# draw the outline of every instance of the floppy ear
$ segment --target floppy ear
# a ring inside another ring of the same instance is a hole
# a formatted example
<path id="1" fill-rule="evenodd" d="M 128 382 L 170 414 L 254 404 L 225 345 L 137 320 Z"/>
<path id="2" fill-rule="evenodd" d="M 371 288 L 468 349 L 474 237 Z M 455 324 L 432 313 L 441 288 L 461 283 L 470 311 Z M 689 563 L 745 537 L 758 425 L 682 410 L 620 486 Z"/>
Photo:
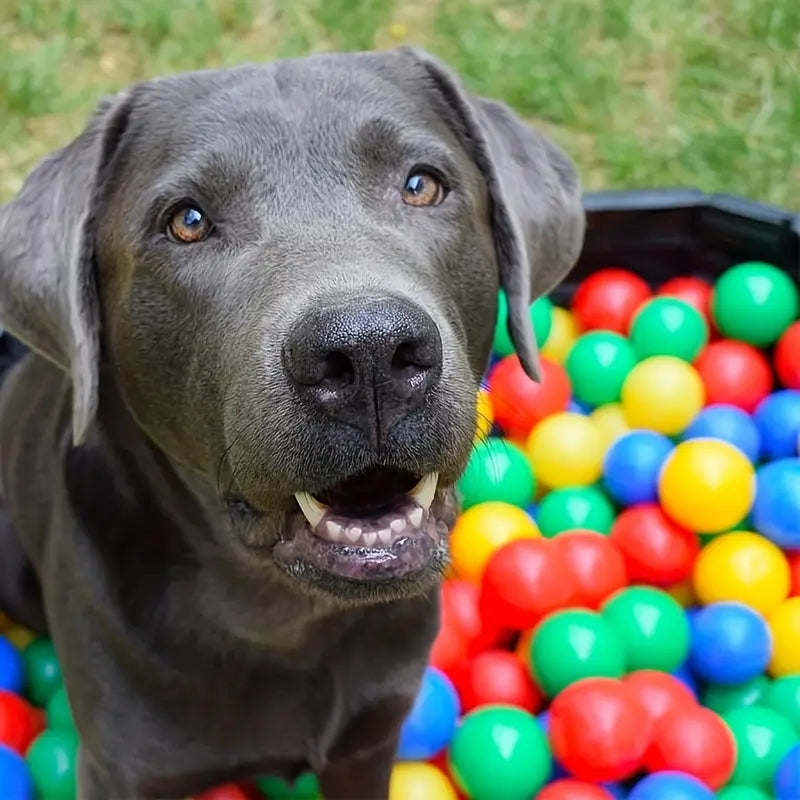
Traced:
<path id="1" fill-rule="evenodd" d="M 0 325 L 37 352 L 70 374 L 73 394 L 73 439 L 77 445 L 83 441 L 96 411 L 97 401 L 100 313 L 94 273 L 93 228 L 96 200 L 105 177 L 106 168 L 124 131 L 129 111 L 125 96 L 101 102 L 85 131 L 74 142 L 41 161 L 27 179 L 16 197 L 0 209 Z"/>
<path id="2" fill-rule="evenodd" d="M 528 313 L 529 302 L 555 287 L 575 263 L 582 247 L 585 223 L 580 184 L 571 161 L 555 144 L 526 125 L 504 104 L 467 94 L 451 71 L 422 51 L 410 48 L 405 51 L 424 67 L 429 81 L 446 105 L 448 117 L 482 173 L 490 193 L 493 232 L 501 285 L 508 299 L 508 329 L 521 363 L 529 376 L 537 380 L 540 376 L 538 350 Z"/>

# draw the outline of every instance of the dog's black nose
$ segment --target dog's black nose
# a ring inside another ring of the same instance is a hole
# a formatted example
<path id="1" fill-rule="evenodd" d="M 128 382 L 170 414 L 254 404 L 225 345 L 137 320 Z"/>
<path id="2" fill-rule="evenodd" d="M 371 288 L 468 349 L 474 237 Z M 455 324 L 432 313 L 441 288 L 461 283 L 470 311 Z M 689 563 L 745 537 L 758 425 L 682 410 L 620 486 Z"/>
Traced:
<path id="1" fill-rule="evenodd" d="M 285 369 L 295 389 L 332 417 L 362 429 L 373 444 L 379 444 L 393 425 L 421 404 L 426 392 L 439 379 L 442 362 L 442 343 L 437 326 L 427 313 L 410 301 L 392 298 L 384 299 L 364 298 L 318 308 L 304 315 L 290 331 L 283 350 Z"/>

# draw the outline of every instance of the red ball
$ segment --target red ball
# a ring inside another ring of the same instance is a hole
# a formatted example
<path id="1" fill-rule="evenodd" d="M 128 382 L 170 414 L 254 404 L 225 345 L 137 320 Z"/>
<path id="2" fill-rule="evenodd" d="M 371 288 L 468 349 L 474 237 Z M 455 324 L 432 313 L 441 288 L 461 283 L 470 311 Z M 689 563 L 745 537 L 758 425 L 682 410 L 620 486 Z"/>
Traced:
<path id="1" fill-rule="evenodd" d="M 550 706 L 549 725 L 549 736 L 554 757 L 567 771 L 580 780 L 598 782 L 622 780 L 632 775 L 639 769 L 651 740 L 652 724 L 648 715 L 621 681 L 609 678 L 585 678 L 570 685 L 557 695 Z"/>
<path id="2" fill-rule="evenodd" d="M 493 367 L 488 380 L 495 420 L 508 437 L 520 441 L 525 440 L 535 424 L 547 416 L 566 410 L 571 396 L 571 385 L 565 369 L 560 365 L 546 358 L 541 358 L 542 381 L 538 383 L 527 376 L 515 354 L 501 360 Z"/>
<path id="3" fill-rule="evenodd" d="M 461 701 L 462 714 L 486 704 L 503 704 L 515 706 L 534 713 L 540 709 L 544 702 L 544 696 L 533 681 L 526 666 L 514 653 L 504 650 L 488 650 L 467 661 L 455 674 L 454 683 Z"/>
<path id="4" fill-rule="evenodd" d="M 642 582 L 663 587 L 668 587 L 685 579 L 691 574 L 693 565 L 699 551 L 699 541 L 695 533 L 678 525 L 667 517 L 658 505 L 651 503 L 634 506 L 623 511 L 617 518 L 611 530 L 611 541 L 622 551 L 630 581 L 634 583 Z"/>
<path id="5" fill-rule="evenodd" d="M 779 379 L 785 388 L 800 389 L 800 320 L 789 326 L 777 342 L 774 352 L 774 364 Z"/>
<path id="6" fill-rule="evenodd" d="M 537 794 L 535 800 L 614 800 L 613 795 L 602 787 L 589 783 L 572 779 L 560 779 L 548 785 Z"/>
<path id="7" fill-rule="evenodd" d="M 791 584 L 791 596 L 800 596 L 800 550 L 786 555 L 790 566 Z"/>
<path id="8" fill-rule="evenodd" d="M 692 693 L 685 684 L 670 674 L 655 670 L 636 670 L 623 678 L 623 682 L 648 715 L 655 725 L 664 715 L 674 710 L 696 705 L 696 701 Z"/>
<path id="9" fill-rule="evenodd" d="M 576 598 L 570 573 L 565 560 L 548 538 L 517 539 L 498 549 L 488 561 L 482 578 L 480 604 L 481 615 L 485 621 L 494 620 L 502 627 L 521 630 L 533 627 L 547 614 L 572 604 Z"/>
<path id="10" fill-rule="evenodd" d="M 563 557 L 570 573 L 575 591 L 575 603 L 580 606 L 594 609 L 599 607 L 606 598 L 614 592 L 628 585 L 627 570 L 622 552 L 609 538 L 593 531 L 576 529 L 558 534 L 551 540 L 554 547 Z"/>
<path id="11" fill-rule="evenodd" d="M 713 791 L 722 787 L 731 776 L 736 762 L 736 742 L 730 730 L 722 719 L 711 710 L 695 704 L 678 708 L 664 715 L 655 726 L 650 747 L 645 758 L 646 768 L 652 772 L 668 770 L 676 770 L 690 774 L 702 781 Z"/>
<path id="12" fill-rule="evenodd" d="M 650 287 L 642 278 L 632 272 L 617 268 L 610 268 L 597 271 L 583 281 L 574 294 L 571 307 L 583 330 L 600 329 L 609 330 L 626 335 L 633 315 L 651 295 Z"/>
<path id="13" fill-rule="evenodd" d="M 44 724 L 40 713 L 21 697 L 7 690 L 0 690 L 0 744 L 5 745 L 19 754 L 24 755 L 29 745 L 44 728 Z"/>
<path id="14" fill-rule="evenodd" d="M 722 403 L 734 405 L 751 414 L 761 400 L 769 394 L 773 385 L 772 374 L 768 360 L 760 350 L 746 343 L 728 339 L 723 339 L 710 343 L 700 354 L 694 363 L 706 388 L 706 403 L 710 405 Z"/>
<path id="15" fill-rule="evenodd" d="M 256 796 L 253 791 L 247 790 L 243 786 L 233 783 L 227 783 L 211 789 L 195 797 L 195 800 L 252 800 Z"/>
<path id="16" fill-rule="evenodd" d="M 692 306 L 703 315 L 709 328 L 709 332 L 713 335 L 716 331 L 711 310 L 711 302 L 713 291 L 712 284 L 700 278 L 688 276 L 682 276 L 667 280 L 655 293 L 660 296 L 669 296 L 677 298 Z"/>

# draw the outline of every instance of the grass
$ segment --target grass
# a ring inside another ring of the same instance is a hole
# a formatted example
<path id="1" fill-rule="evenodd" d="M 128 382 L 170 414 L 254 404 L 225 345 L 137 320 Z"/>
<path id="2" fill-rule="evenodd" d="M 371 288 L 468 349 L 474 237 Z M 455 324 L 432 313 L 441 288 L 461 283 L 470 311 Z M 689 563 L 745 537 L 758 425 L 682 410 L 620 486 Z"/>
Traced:
<path id="1" fill-rule="evenodd" d="M 410 42 L 427 48 L 456 67 L 471 90 L 504 100 L 559 141 L 577 162 L 587 188 L 686 186 L 738 194 L 800 211 L 800 3 L 796 0 L 1 0 L 0 13 L 0 202 L 15 192 L 37 159 L 79 132 L 98 97 L 137 80 L 173 71 L 298 55 L 320 50 L 382 48 Z"/>

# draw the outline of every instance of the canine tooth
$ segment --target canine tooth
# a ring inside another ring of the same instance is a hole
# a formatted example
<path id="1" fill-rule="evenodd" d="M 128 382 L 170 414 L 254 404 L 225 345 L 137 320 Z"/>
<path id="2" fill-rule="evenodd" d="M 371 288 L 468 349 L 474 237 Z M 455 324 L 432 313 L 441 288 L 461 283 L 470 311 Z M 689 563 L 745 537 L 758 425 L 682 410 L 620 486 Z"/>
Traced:
<path id="1" fill-rule="evenodd" d="M 392 537 L 392 530 L 388 528 L 377 531 L 377 536 L 381 543 L 385 545 L 389 545 L 391 541 Z"/>
<path id="2" fill-rule="evenodd" d="M 417 528 L 421 526 L 423 514 L 423 510 L 421 507 L 417 507 L 408 513 L 408 518 L 413 527 Z"/>
<path id="3" fill-rule="evenodd" d="M 373 531 L 363 532 L 362 538 L 364 546 L 369 547 L 373 547 L 377 540 L 378 536 L 376 532 Z"/>
<path id="4" fill-rule="evenodd" d="M 343 526 L 329 519 L 326 523 L 326 531 L 327 537 L 333 541 L 339 541 L 343 530 Z"/>
<path id="5" fill-rule="evenodd" d="M 406 526 L 407 522 L 405 518 L 399 517 L 391 521 L 390 526 L 391 531 L 398 533 L 402 531 Z"/>
<path id="6" fill-rule="evenodd" d="M 352 543 L 357 542 L 361 538 L 362 532 L 362 528 L 355 526 L 346 528 L 344 532 L 347 539 Z"/>
<path id="7" fill-rule="evenodd" d="M 438 472 L 432 472 L 425 475 L 409 493 L 409 494 L 423 510 L 428 511 L 433 501 L 438 482 Z"/>
<path id="8" fill-rule="evenodd" d="M 326 506 L 320 503 L 307 492 L 297 492 L 295 497 L 302 512 L 308 521 L 312 529 L 316 527 L 322 519 L 327 508 Z"/>

